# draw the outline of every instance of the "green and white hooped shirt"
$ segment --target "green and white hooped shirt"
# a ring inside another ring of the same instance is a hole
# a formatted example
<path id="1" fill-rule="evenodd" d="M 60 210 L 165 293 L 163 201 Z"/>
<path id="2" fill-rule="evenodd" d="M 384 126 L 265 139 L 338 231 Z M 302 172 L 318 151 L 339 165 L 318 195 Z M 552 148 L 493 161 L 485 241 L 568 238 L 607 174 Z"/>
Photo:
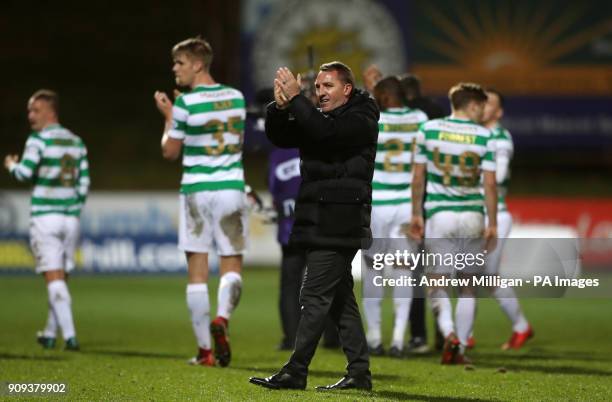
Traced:
<path id="1" fill-rule="evenodd" d="M 88 159 L 86 146 L 79 137 L 60 125 L 56 124 L 47 127 L 40 131 L 31 133 L 26 142 L 24 151 L 20 162 L 11 168 L 11 174 L 19 181 L 32 181 L 34 186 L 32 191 L 31 204 L 31 216 L 38 216 L 48 214 L 57 214 L 79 216 L 86 199 L 90 183 Z"/>
<path id="2" fill-rule="evenodd" d="M 231 189 L 244 190 L 244 177 L 242 161 L 242 148 L 246 114 L 244 97 L 240 91 L 224 85 L 217 84 L 196 86 L 192 91 L 180 95 L 176 100 L 173 107 L 173 126 L 168 135 L 183 142 L 183 171 L 180 192 L 185 193 Z"/>
<path id="3" fill-rule="evenodd" d="M 411 202 L 411 193 L 410 184 L 412 180 L 411 168 L 416 147 L 416 138 L 420 124 L 427 121 L 427 115 L 419 109 L 405 108 L 390 108 L 380 112 L 379 125 L 379 132 L 372 188 L 373 206 L 388 205 L 396 205 Z"/>
<path id="4" fill-rule="evenodd" d="M 460 212 L 471 211 L 484 213 L 484 198 L 480 177 L 482 171 L 495 171 L 495 146 L 490 130 L 472 121 L 450 117 L 432 120 L 421 125 L 417 138 L 417 151 L 415 157 L 415 163 L 426 163 L 427 175 L 427 183 L 425 205 L 426 217 L 430 217 L 439 211 L 455 211 Z"/>
<path id="5" fill-rule="evenodd" d="M 493 134 L 493 139 L 495 143 L 496 155 L 505 154 L 508 158 L 510 164 L 514 151 L 513 141 L 510 132 L 500 125 L 496 125 L 492 130 Z M 501 181 L 497 183 L 498 199 L 498 212 L 507 211 L 506 198 L 510 181 L 510 167 L 508 165 L 505 176 Z"/>

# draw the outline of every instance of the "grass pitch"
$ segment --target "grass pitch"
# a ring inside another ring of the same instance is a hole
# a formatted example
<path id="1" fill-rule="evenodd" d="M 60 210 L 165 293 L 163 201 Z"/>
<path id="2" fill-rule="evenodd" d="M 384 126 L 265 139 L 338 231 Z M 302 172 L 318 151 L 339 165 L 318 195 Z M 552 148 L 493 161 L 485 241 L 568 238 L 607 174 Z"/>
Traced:
<path id="1" fill-rule="evenodd" d="M 314 391 L 314 386 L 336 382 L 343 374 L 345 362 L 342 352 L 319 349 L 313 361 L 306 391 L 271 391 L 248 384 L 248 376 L 273 374 L 287 360 L 289 353 L 274 350 L 280 338 L 277 303 L 278 293 L 278 272 L 271 270 L 246 270 L 242 300 L 230 323 L 233 359 L 229 368 L 190 367 L 185 361 L 194 355 L 196 349 L 185 303 L 185 278 L 180 276 L 76 276 L 70 280 L 75 321 L 82 352 L 64 352 L 59 342 L 56 350 L 44 351 L 35 341 L 35 332 L 43 327 L 46 317 L 46 290 L 42 278 L 32 276 L 0 277 L 0 382 L 68 382 L 68 394 L 52 398 L 72 400 L 352 400 L 429 400 L 452 401 L 500 400 L 609 400 L 612 393 L 612 299 L 528 299 L 522 301 L 523 307 L 535 330 L 537 336 L 520 352 L 503 352 L 498 348 L 510 334 L 509 324 L 493 300 L 479 300 L 475 334 L 477 345 L 471 355 L 476 369 L 468 371 L 462 367 L 440 366 L 438 354 L 404 359 L 372 358 L 374 392 L 325 393 Z M 385 332 L 388 338 L 391 331 L 391 302 L 385 300 Z M 210 290 L 216 298 L 216 280 L 212 280 Z M 211 298 L 213 315 L 217 300 Z"/>

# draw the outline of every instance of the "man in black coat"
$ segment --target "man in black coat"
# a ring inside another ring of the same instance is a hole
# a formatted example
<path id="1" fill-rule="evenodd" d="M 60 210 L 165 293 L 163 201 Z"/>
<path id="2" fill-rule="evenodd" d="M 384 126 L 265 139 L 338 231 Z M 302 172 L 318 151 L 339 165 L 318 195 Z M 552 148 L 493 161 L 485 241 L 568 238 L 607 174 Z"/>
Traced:
<path id="1" fill-rule="evenodd" d="M 251 383 L 274 389 L 291 388 L 304 390 L 309 366 L 329 315 L 338 328 L 343 349 L 348 361 L 347 374 L 335 384 L 318 389 L 372 389 L 366 338 L 354 294 L 351 263 L 358 249 L 369 247 L 371 240 L 370 222 L 372 182 L 378 132 L 379 112 L 375 102 L 367 93 L 354 88 L 354 77 L 349 67 L 337 61 L 321 65 L 315 84 L 320 109 L 316 108 L 300 91 L 299 82 L 287 68 L 279 68 L 275 81 L 275 100 L 267 108 L 266 133 L 271 142 L 280 147 L 290 148 L 297 147 L 300 151 L 302 181 L 295 208 L 295 221 L 289 243 L 304 248 L 306 255 L 306 272 L 300 296 L 301 314 L 294 352 L 280 372 L 267 378 L 250 378 Z"/>

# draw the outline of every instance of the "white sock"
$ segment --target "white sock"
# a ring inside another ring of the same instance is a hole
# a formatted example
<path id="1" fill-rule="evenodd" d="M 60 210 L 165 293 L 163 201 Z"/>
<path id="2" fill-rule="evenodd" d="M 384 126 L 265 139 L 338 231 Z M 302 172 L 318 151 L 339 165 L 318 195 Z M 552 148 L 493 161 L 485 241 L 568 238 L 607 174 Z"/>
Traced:
<path id="1" fill-rule="evenodd" d="M 188 284 L 186 290 L 187 305 L 189 309 L 193 330 L 199 347 L 205 349 L 210 349 L 211 347 L 209 328 L 210 322 L 210 308 L 207 284 L 203 283 L 198 284 Z"/>
<path id="2" fill-rule="evenodd" d="M 54 312 L 52 307 L 50 303 L 49 302 L 48 312 L 48 316 L 46 326 L 43 331 L 43 335 L 46 337 L 51 338 L 55 338 L 56 336 L 57 331 L 58 327 L 58 323 Z"/>
<path id="3" fill-rule="evenodd" d="M 376 347 L 381 344 L 382 340 L 381 327 L 381 308 L 382 298 L 363 298 L 363 305 L 367 326 L 367 341 L 369 346 Z"/>
<path id="4" fill-rule="evenodd" d="M 435 315 L 437 313 L 437 318 L 438 326 L 442 334 L 445 338 L 454 332 L 454 326 L 452 318 L 452 306 L 446 290 L 442 289 L 432 289 L 430 294 L 431 300 L 431 305 Z"/>
<path id="5" fill-rule="evenodd" d="M 511 288 L 496 288 L 493 293 L 503 311 L 512 322 L 512 327 L 514 332 L 524 332 L 528 330 L 529 325 L 527 320 L 521 310 L 520 305 L 513 289 Z"/>
<path id="6" fill-rule="evenodd" d="M 394 325 L 392 341 L 392 345 L 400 349 L 403 349 L 404 342 L 404 338 L 407 326 L 410 311 L 411 301 L 413 299 L 401 298 L 394 298 Z"/>
<path id="7" fill-rule="evenodd" d="M 241 275 L 236 272 L 228 272 L 221 276 L 218 292 L 218 298 L 217 315 L 226 319 L 229 320 L 232 313 L 238 304 L 240 298 L 242 283 Z"/>
<path id="8" fill-rule="evenodd" d="M 474 297 L 458 297 L 455 312 L 455 324 L 457 331 L 457 336 L 462 346 L 467 345 L 469 336 L 472 332 L 475 313 L 476 301 Z"/>
<path id="9" fill-rule="evenodd" d="M 54 280 L 49 282 L 47 286 L 48 290 L 49 302 L 53 309 L 55 316 L 60 327 L 64 338 L 66 340 L 75 336 L 75 331 L 71 307 L 71 297 L 66 284 L 65 280 Z"/>
<path id="10" fill-rule="evenodd" d="M 401 287 L 397 286 L 393 288 L 394 312 L 394 325 L 392 341 L 392 345 L 402 350 L 404 345 L 404 339 L 410 312 L 410 310 L 412 299 L 412 288 L 408 287 Z"/>

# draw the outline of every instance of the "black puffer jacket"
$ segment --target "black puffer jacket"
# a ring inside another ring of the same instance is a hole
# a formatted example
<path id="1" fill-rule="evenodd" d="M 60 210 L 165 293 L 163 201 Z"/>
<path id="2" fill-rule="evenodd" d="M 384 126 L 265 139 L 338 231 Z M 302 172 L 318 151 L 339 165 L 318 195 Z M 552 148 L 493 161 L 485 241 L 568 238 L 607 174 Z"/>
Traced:
<path id="1" fill-rule="evenodd" d="M 304 247 L 341 247 L 354 248 L 369 247 L 371 240 L 370 220 L 372 195 L 371 183 L 373 175 L 378 133 L 379 110 L 374 100 L 365 92 L 355 89 L 346 104 L 326 114 L 315 108 L 307 98 L 301 95 L 294 97 L 286 110 L 278 110 L 274 102 L 267 106 L 266 133 L 272 143 L 282 148 L 300 148 L 302 182 L 295 207 L 295 218 L 290 243 Z"/>

